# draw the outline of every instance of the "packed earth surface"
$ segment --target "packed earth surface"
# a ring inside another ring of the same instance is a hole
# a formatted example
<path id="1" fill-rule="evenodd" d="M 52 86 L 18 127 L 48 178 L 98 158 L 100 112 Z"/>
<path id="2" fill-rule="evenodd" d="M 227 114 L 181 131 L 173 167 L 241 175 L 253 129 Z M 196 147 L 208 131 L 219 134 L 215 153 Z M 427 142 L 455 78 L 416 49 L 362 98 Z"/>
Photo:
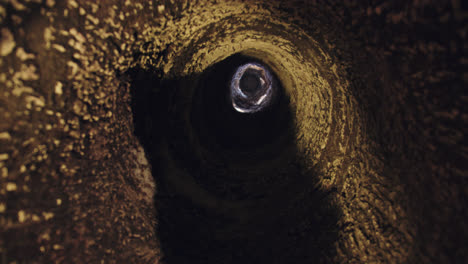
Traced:
<path id="1" fill-rule="evenodd" d="M 359 263 L 468 263 L 467 165 L 468 95 L 467 53 L 468 5 L 462 1 L 394 1 L 160 0 L 91 1 L 83 0 L 0 0 L 0 263 Z M 243 113 L 233 110 L 228 88 L 236 68 L 249 62 L 266 65 L 276 88 L 268 107 L 254 113 Z"/>

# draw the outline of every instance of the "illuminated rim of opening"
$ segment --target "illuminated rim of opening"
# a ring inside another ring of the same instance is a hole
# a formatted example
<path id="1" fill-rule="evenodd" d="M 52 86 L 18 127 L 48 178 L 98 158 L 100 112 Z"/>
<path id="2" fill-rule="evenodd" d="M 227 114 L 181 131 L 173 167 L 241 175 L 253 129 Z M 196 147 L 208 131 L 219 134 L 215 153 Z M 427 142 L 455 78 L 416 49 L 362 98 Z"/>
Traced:
<path id="1" fill-rule="evenodd" d="M 261 65 L 257 63 L 248 63 L 239 67 L 235 73 L 231 81 L 230 88 L 230 95 L 233 108 L 237 111 L 241 113 L 254 113 L 259 111 L 263 109 L 270 103 L 274 93 L 274 85 L 273 76 L 268 69 Z M 261 85 L 260 91 L 256 91 L 254 95 L 248 95 L 244 93 L 240 87 L 240 81 L 243 76 L 245 72 L 250 70 L 259 73 L 259 77 Z"/>

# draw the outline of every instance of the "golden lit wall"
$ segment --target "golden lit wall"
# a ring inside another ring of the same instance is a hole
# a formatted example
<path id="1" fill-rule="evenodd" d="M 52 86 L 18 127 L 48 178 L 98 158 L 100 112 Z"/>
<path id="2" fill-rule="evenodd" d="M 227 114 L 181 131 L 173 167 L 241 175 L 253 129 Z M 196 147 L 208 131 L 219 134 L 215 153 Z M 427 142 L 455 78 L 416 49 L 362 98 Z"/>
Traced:
<path id="1" fill-rule="evenodd" d="M 462 263 L 467 261 L 467 150 L 466 39 L 467 7 L 462 1 L 348 1 L 199 1 L 155 1 L 3 0 L 0 5 L 0 263 L 434 263 Z M 228 75 L 239 62 L 251 59 L 267 64 L 282 85 L 273 110 L 249 117 L 225 111 L 221 73 Z"/>

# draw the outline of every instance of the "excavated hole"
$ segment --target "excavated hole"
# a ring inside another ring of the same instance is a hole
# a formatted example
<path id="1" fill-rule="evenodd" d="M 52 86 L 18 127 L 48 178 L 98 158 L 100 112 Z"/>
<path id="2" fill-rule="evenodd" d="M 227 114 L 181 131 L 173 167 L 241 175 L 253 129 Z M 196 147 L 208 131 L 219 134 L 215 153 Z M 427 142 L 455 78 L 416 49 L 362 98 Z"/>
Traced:
<path id="1" fill-rule="evenodd" d="M 332 205 L 327 194 L 315 188 L 317 180 L 315 172 L 304 167 L 295 140 L 295 120 L 288 96 L 280 86 L 269 107 L 256 113 L 244 114 L 233 109 L 228 96 L 229 82 L 236 68 L 246 62 L 259 59 L 238 55 L 234 55 L 206 69 L 201 75 L 169 80 L 159 80 L 154 73 L 135 69 L 127 74 L 132 81 L 133 107 L 135 130 L 149 157 L 158 187 L 155 199 L 159 217 L 158 230 L 162 248 L 168 263 L 294 263 L 305 259 L 318 261 L 324 256 L 333 255 L 333 244 L 336 239 L 338 212 Z"/>
<path id="2" fill-rule="evenodd" d="M 207 69 L 201 77 L 195 92 L 191 112 L 191 119 L 192 125 L 200 140 L 200 144 L 206 146 L 210 151 L 219 151 L 215 148 L 224 148 L 218 150 L 223 151 L 250 153 L 261 152 L 265 148 L 270 151 L 269 146 L 274 145 L 289 144 L 294 141 L 292 131 L 294 119 L 290 110 L 288 97 L 281 88 L 275 84 L 275 90 L 269 104 L 257 112 L 253 113 L 243 113 L 236 110 L 231 104 L 230 91 L 230 84 L 232 77 L 239 66 L 257 59 L 239 55 L 234 55 Z M 260 155 L 265 155 L 265 151 Z"/>

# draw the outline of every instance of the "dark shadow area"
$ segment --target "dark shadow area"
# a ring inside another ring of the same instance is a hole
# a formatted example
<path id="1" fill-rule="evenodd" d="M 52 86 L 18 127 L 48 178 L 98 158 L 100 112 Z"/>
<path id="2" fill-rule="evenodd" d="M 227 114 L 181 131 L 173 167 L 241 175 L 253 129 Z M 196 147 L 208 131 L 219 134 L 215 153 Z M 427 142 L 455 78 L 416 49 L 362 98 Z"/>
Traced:
<path id="1" fill-rule="evenodd" d="M 303 166 L 301 155 L 296 147 L 294 128 L 295 119 L 286 94 L 281 91 L 270 108 L 255 115 L 247 115 L 233 111 L 225 96 L 225 81 L 236 64 L 244 62 L 245 58 L 237 57 L 227 63 L 213 66 L 200 76 L 191 76 L 178 79 L 160 81 L 154 73 L 136 69 L 127 73 L 131 81 L 133 115 L 136 134 L 144 147 L 152 168 L 158 190 L 155 199 L 158 217 L 158 234 L 165 263 L 275 263 L 328 262 L 324 257 L 334 256 L 339 211 L 332 205 L 329 195 L 316 188 L 317 174 Z"/>

